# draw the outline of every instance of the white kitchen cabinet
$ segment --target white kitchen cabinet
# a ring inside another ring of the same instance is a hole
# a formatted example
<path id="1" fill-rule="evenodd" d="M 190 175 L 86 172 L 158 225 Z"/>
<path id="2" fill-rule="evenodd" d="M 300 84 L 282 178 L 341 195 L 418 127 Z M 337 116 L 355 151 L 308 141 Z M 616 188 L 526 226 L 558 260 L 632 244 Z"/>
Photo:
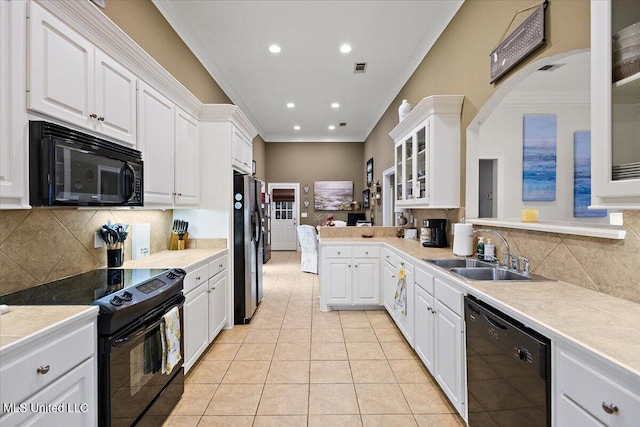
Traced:
<path id="1" fill-rule="evenodd" d="M 409 263 L 407 259 L 398 256 L 394 280 L 385 285 L 390 288 L 385 291 L 385 294 L 391 297 L 389 313 L 409 344 L 414 347 L 414 301 L 415 293 L 414 288 L 415 284 L 414 279 L 414 268 L 413 264 Z M 395 300 L 395 295 L 398 288 L 398 281 L 400 277 L 400 271 L 402 268 L 405 273 L 406 295 L 406 303 L 405 310 L 406 314 L 403 314 L 400 307 L 396 307 Z"/>
<path id="2" fill-rule="evenodd" d="M 464 374 L 465 370 L 464 345 L 464 321 L 462 317 L 447 307 L 436 297 L 434 309 L 435 319 L 435 330 L 434 357 L 435 367 L 433 375 L 452 404 L 460 414 L 464 414 L 464 403 L 466 399 L 466 391 Z"/>
<path id="3" fill-rule="evenodd" d="M 344 246 L 328 246 L 322 248 L 320 262 L 324 264 L 323 272 L 321 276 L 321 287 L 326 292 L 325 296 L 327 305 L 375 306 L 380 304 L 380 275 L 379 248 L 371 246 L 357 246 L 352 247 Z"/>
<path id="4" fill-rule="evenodd" d="M 460 204 L 460 118 L 463 96 L 441 95 L 424 98 L 389 134 L 394 139 L 396 179 L 396 206 L 410 208 L 457 208 Z"/>
<path id="5" fill-rule="evenodd" d="M 180 108 L 175 107 L 175 161 L 174 202 L 176 206 L 196 206 L 199 202 L 199 182 L 200 178 L 199 157 L 199 136 L 198 121 Z"/>
<path id="6" fill-rule="evenodd" d="M 88 426 L 97 424 L 97 340 L 96 312 L 90 317 L 82 317 L 64 326 L 53 326 L 41 336 L 13 350 L 3 354 L 0 364 L 0 401 L 4 403 L 0 411 L 0 425 L 55 425 Z M 40 412 L 29 410 L 31 404 L 44 405 L 62 405 L 63 413 Z M 7 405 L 25 405 L 25 411 L 12 410 Z"/>
<path id="7" fill-rule="evenodd" d="M 617 427 L 636 426 L 640 417 L 640 385 L 630 381 L 628 376 L 623 375 L 582 352 L 558 343 L 554 348 L 555 357 L 554 376 L 555 397 L 556 401 L 554 416 L 556 426 L 568 427 L 601 426 Z"/>
<path id="8" fill-rule="evenodd" d="M 208 318 L 209 320 L 209 342 L 211 343 L 227 323 L 226 307 L 228 283 L 228 276 L 226 271 L 224 271 L 209 279 L 208 284 L 209 312 Z"/>
<path id="9" fill-rule="evenodd" d="M 415 299 L 414 303 L 415 307 L 415 324 L 414 349 L 428 370 L 432 373 L 435 371 L 434 363 L 435 325 L 435 316 L 433 290 L 433 276 L 420 268 L 416 268 L 415 272 L 416 274 Z"/>
<path id="10" fill-rule="evenodd" d="M 640 71 L 614 83 L 612 70 L 615 65 L 613 58 L 612 36 L 622 29 L 640 21 L 640 10 L 636 2 L 621 0 L 591 0 L 591 147 L 592 205 L 609 208 L 640 209 L 640 175 L 628 176 L 613 175 L 616 167 L 640 163 Z"/>
<path id="11" fill-rule="evenodd" d="M 174 148 L 175 108 L 174 104 L 146 83 L 139 81 L 138 88 L 138 149 L 142 151 L 144 164 L 144 205 L 172 206 L 174 201 L 174 170 L 175 165 Z"/>
<path id="12" fill-rule="evenodd" d="M 26 108 L 25 99 L 26 83 L 25 79 L 26 71 L 26 3 L 22 1 L 0 1 L 0 208 L 29 208 L 28 191 L 28 144 Z"/>
<path id="13" fill-rule="evenodd" d="M 137 78 L 124 67 L 98 49 L 89 41 L 80 35 L 36 2 L 30 2 L 29 17 L 28 77 L 27 108 L 90 130 L 93 130 L 132 146 L 136 146 L 136 84 Z"/>
<path id="14" fill-rule="evenodd" d="M 189 371 L 227 323 L 228 317 L 227 301 L 228 295 L 227 255 L 225 251 L 212 259 L 206 260 L 187 274 L 184 281 L 185 304 L 184 309 L 185 372 Z"/>
<path id="15" fill-rule="evenodd" d="M 232 131 L 232 161 L 234 166 L 239 170 L 248 174 L 252 174 L 252 149 L 253 151 L 252 142 L 240 130 L 234 127 Z"/>

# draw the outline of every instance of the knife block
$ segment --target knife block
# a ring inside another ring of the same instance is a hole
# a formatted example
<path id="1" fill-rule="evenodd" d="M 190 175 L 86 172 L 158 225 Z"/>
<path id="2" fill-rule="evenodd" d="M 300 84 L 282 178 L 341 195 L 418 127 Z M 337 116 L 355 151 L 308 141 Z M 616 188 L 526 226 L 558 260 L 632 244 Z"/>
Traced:
<path id="1" fill-rule="evenodd" d="M 187 242 L 189 234 L 185 233 L 182 241 L 184 245 L 184 246 L 180 247 L 178 234 L 172 232 L 170 236 L 169 244 L 168 249 L 171 250 L 179 250 L 186 249 Z"/>

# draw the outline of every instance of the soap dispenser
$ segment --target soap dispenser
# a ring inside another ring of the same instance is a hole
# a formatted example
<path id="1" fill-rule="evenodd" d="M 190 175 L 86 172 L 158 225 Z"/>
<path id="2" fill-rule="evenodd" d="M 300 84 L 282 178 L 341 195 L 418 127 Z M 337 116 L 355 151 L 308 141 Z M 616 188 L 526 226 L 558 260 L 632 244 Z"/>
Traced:
<path id="1" fill-rule="evenodd" d="M 484 236 L 483 238 L 482 236 L 478 238 L 478 243 L 476 249 L 476 253 L 477 259 L 482 260 L 484 259 L 484 251 L 485 247 L 484 240 Z"/>
<path id="2" fill-rule="evenodd" d="M 495 259 L 495 247 L 492 242 L 491 238 L 488 238 L 487 241 L 486 245 L 484 247 L 484 259 L 487 261 L 494 261 Z"/>

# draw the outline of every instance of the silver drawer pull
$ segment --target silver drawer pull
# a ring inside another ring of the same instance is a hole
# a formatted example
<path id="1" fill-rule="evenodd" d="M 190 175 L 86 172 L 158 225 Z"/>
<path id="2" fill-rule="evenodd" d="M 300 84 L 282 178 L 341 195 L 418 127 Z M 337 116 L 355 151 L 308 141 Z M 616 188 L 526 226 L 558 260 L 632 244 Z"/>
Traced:
<path id="1" fill-rule="evenodd" d="M 50 371 L 50 367 L 49 365 L 46 365 L 38 367 L 37 372 L 38 374 L 42 374 L 42 375 L 46 374 Z M 603 405 L 604 407 L 604 402 Z"/>
<path id="2" fill-rule="evenodd" d="M 220 263 L 219 268 L 223 268 L 223 264 L 221 264 Z"/>
<path id="3" fill-rule="evenodd" d="M 618 412 L 618 408 L 615 404 L 606 402 L 602 402 L 602 407 L 604 411 L 608 414 L 614 414 Z"/>
<path id="4" fill-rule="evenodd" d="M 201 276 L 197 276 L 196 279 L 196 280 L 200 280 L 201 278 Z"/>

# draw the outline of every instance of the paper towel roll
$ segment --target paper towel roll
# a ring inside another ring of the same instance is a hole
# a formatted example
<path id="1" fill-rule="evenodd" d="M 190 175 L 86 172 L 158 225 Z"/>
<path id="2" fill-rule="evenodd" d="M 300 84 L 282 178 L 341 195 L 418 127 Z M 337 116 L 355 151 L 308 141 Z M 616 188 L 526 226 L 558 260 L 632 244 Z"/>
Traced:
<path id="1" fill-rule="evenodd" d="M 453 254 L 457 256 L 470 256 L 474 254 L 473 245 L 473 225 L 471 224 L 456 223 L 454 226 L 454 233 Z"/>

